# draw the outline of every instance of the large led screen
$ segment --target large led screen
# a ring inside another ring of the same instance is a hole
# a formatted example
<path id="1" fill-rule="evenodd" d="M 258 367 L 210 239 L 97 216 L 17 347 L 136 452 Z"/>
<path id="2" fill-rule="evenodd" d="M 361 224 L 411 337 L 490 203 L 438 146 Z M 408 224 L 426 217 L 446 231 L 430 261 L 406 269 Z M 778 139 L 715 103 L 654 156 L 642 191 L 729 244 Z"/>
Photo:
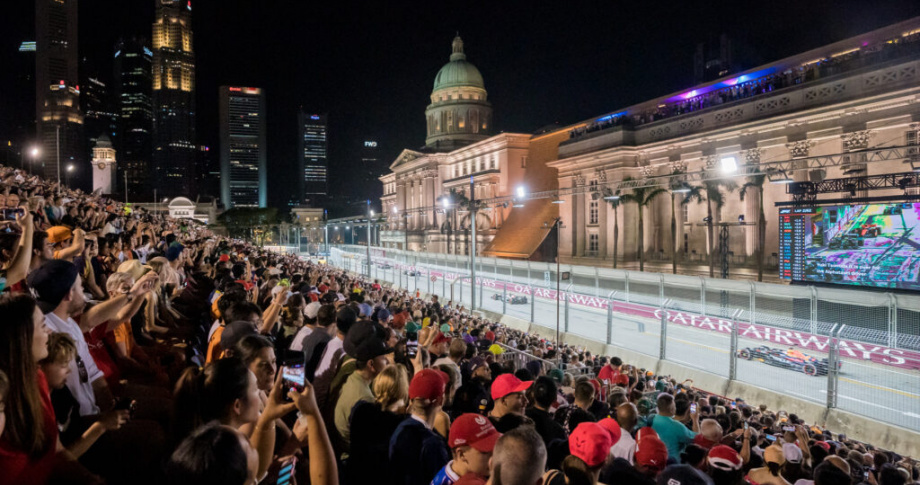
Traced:
<path id="1" fill-rule="evenodd" d="M 780 276 L 794 281 L 830 283 L 848 285 L 915 290 L 920 290 L 920 203 L 845 205 L 780 210 Z"/>

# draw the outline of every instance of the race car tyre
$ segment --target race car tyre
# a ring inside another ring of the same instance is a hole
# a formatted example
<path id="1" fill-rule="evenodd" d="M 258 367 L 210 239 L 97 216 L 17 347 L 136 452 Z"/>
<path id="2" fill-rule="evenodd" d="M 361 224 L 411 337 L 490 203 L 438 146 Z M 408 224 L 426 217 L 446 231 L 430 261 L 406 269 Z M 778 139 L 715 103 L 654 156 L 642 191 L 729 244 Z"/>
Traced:
<path id="1" fill-rule="evenodd" d="M 742 349 L 739 353 L 740 357 L 745 359 L 748 360 L 752 360 L 752 354 L 750 350 L 748 349 Z"/>
<path id="2" fill-rule="evenodd" d="M 812 376 L 816 376 L 817 374 L 817 367 L 812 364 L 805 364 L 803 367 L 803 372 L 807 375 Z"/>

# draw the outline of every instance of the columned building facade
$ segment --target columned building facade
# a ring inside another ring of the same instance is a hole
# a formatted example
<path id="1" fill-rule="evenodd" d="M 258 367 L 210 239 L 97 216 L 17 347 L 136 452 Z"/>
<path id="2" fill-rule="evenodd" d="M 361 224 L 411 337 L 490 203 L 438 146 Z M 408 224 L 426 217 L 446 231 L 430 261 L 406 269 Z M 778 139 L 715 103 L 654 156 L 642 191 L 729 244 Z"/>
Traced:
<path id="1" fill-rule="evenodd" d="M 764 255 L 768 268 L 775 268 L 779 244 L 778 211 L 774 203 L 791 201 L 787 183 L 908 172 L 920 169 L 920 161 L 873 156 L 871 149 L 919 144 L 920 119 L 920 17 L 827 46 L 588 120 L 570 131 L 569 138 L 559 145 L 558 158 L 547 165 L 558 170 L 558 186 L 563 192 L 560 213 L 565 228 L 560 233 L 560 252 L 563 262 L 603 266 L 612 264 L 614 224 L 619 225 L 618 260 L 636 260 L 640 243 L 644 248 L 646 261 L 669 263 L 673 247 L 680 262 L 708 264 L 707 255 L 718 250 L 718 226 L 709 236 L 709 224 L 728 226 L 728 254 L 734 264 L 752 264 L 759 245 L 757 228 L 762 204 L 766 222 Z M 636 193 L 627 187 L 614 194 L 624 179 L 635 179 L 632 185 L 667 189 L 647 203 L 640 219 L 638 203 L 604 199 Z M 855 189 L 849 194 L 818 194 L 817 201 L 853 197 L 900 195 L 918 189 L 913 187 L 865 192 Z M 703 197 L 687 200 L 686 188 L 699 187 Z M 764 177 L 731 175 L 731 164 L 737 167 L 734 174 L 760 171 Z M 794 169 L 774 172 L 775 162 L 786 162 Z M 639 241 L 638 221 L 643 222 L 643 241 Z M 687 174 L 685 183 L 679 177 L 664 176 Z M 671 232 L 672 213 L 677 225 Z"/>

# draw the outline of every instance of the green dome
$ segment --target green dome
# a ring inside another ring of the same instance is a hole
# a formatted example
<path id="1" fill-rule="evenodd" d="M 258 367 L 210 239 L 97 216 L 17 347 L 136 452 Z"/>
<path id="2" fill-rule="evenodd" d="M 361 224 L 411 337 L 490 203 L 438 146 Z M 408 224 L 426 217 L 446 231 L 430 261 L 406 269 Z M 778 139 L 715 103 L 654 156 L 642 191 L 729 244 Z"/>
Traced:
<path id="1" fill-rule="evenodd" d="M 453 52 L 450 57 L 450 61 L 441 68 L 435 78 L 433 90 L 435 91 L 445 88 L 463 86 L 469 86 L 484 89 L 484 82 L 481 74 L 477 68 L 471 63 L 467 61 L 463 49 L 463 43 L 458 35 L 453 42 Z"/>

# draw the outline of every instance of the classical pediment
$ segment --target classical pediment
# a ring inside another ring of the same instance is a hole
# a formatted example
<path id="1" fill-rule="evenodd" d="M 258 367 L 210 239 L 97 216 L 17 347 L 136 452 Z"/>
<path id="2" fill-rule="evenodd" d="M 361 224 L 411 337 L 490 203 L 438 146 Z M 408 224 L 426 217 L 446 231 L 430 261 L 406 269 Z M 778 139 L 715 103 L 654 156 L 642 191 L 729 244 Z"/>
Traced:
<path id="1" fill-rule="evenodd" d="M 407 149 L 404 149 L 396 159 L 390 166 L 390 170 L 394 170 L 398 167 L 409 163 L 421 157 L 425 156 L 425 154 L 420 152 Z"/>

